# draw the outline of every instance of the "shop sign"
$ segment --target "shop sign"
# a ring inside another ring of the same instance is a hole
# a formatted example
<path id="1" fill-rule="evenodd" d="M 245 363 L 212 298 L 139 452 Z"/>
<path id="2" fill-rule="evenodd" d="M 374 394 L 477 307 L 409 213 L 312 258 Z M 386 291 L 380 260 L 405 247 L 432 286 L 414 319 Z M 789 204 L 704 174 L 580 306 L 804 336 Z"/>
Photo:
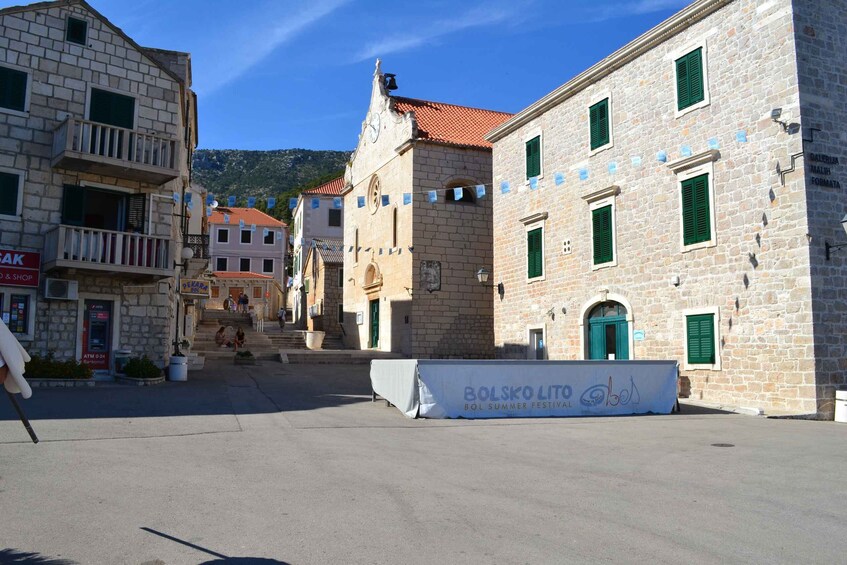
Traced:
<path id="1" fill-rule="evenodd" d="M 41 260 L 40 253 L 32 252 L 23 252 L 4 249 L 0 249 L 0 285 L 5 286 L 38 287 Z"/>
<path id="2" fill-rule="evenodd" d="M 184 296 L 189 296 L 206 298 L 210 298 L 210 285 L 208 281 L 196 279 L 184 279 L 180 281 L 180 294 Z"/>

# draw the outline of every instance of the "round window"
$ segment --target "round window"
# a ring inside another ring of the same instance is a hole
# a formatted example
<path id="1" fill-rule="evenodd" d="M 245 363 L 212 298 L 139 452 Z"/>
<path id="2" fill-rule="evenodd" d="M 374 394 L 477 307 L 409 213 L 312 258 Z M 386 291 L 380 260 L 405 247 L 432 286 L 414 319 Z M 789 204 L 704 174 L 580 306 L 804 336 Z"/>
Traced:
<path id="1" fill-rule="evenodd" d="M 368 208 L 372 215 L 378 210 L 381 202 L 381 185 L 378 177 L 374 175 L 369 186 L 367 200 Z"/>

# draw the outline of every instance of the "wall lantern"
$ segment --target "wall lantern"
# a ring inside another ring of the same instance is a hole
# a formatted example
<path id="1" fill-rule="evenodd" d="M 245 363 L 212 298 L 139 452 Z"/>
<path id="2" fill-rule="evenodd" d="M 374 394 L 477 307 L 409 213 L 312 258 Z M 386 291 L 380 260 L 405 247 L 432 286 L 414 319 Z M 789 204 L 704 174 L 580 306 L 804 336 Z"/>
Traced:
<path id="1" fill-rule="evenodd" d="M 831 256 L 831 250 L 843 248 L 843 247 L 847 246 L 847 243 L 839 244 L 834 245 L 825 240 L 825 244 L 826 260 L 829 261 Z M 841 226 L 847 234 L 847 214 L 841 219 Z"/>
<path id="2" fill-rule="evenodd" d="M 492 283 L 488 283 L 490 272 L 483 267 L 478 270 L 476 274 L 477 278 L 479 282 L 482 286 L 489 286 L 494 287 L 496 286 L 498 294 L 502 297 L 504 294 L 504 284 L 501 282 L 497 283 L 496 285 Z"/>

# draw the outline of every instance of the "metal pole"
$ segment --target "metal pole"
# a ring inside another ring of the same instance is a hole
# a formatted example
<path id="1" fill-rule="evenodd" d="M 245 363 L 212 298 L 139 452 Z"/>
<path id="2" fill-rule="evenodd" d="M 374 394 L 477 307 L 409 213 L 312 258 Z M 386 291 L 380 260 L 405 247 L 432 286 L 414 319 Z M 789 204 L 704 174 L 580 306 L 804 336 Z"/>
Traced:
<path id="1" fill-rule="evenodd" d="M 36 444 L 40 442 L 34 431 L 23 411 L 16 399 L 14 394 L 6 390 L 6 392 L 13 406 L 30 437 L 33 443 Z"/>

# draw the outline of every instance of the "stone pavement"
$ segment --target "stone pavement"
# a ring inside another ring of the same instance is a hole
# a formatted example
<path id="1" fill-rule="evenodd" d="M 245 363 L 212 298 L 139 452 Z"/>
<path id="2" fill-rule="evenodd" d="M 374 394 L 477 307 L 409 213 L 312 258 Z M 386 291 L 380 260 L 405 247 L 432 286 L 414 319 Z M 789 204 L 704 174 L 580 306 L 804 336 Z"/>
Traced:
<path id="1" fill-rule="evenodd" d="M 366 366 L 286 365 L 271 362 L 251 368 L 213 363 L 186 382 L 143 388 L 113 385 L 82 389 L 38 389 L 24 405 L 43 443 L 32 445 L 7 403 L 0 398 L 0 563 L 81 564 L 306 563 L 410 563 L 769 562 L 842 562 L 847 548 L 843 518 L 846 489 L 842 480 L 847 424 L 770 419 L 685 407 L 680 415 L 579 419 L 444 421 L 410 420 L 382 402 L 371 403 Z"/>

